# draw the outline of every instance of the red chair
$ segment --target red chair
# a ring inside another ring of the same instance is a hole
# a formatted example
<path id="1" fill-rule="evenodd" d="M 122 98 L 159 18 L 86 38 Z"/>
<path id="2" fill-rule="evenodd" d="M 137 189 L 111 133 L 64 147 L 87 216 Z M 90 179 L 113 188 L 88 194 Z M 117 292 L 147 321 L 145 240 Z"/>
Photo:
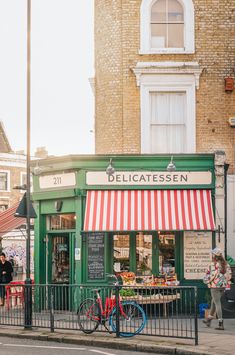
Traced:
<path id="1" fill-rule="evenodd" d="M 23 306 L 24 300 L 24 288 L 25 282 L 23 281 L 12 281 L 7 285 L 5 286 L 6 292 L 6 305 L 8 310 L 9 310 L 12 304 L 11 305 L 11 300 L 14 296 L 15 300 L 15 305 L 17 305 L 18 300 L 18 298 Z"/>

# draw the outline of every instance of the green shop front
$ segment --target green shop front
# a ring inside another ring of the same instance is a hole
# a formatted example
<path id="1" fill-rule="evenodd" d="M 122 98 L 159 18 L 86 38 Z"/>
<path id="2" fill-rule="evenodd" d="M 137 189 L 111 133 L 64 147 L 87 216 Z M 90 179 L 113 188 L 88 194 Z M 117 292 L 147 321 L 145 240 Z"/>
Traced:
<path id="1" fill-rule="evenodd" d="M 144 284 L 161 282 L 161 275 L 167 274 L 176 275 L 172 278 L 182 285 L 202 285 L 202 278 L 211 257 L 210 250 L 217 242 L 215 212 L 216 171 L 214 154 L 200 154 L 196 155 L 177 155 L 173 157 L 176 170 L 167 171 L 171 157 L 164 155 L 72 156 L 46 158 L 35 163 L 41 167 L 41 173 L 34 176 L 34 185 L 33 200 L 38 217 L 35 221 L 35 282 L 43 284 L 108 284 L 106 273 L 126 274 L 131 273 Z M 111 161 L 111 169 L 106 170 Z M 223 242 L 221 233 L 219 242 Z"/>

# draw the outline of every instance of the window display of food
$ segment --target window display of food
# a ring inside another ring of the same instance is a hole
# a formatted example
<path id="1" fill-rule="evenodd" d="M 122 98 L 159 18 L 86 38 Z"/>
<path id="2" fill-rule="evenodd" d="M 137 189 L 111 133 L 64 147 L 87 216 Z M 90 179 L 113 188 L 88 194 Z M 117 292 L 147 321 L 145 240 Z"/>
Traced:
<path id="1" fill-rule="evenodd" d="M 177 276 L 176 274 L 172 272 L 170 273 L 160 274 L 157 276 L 152 275 L 148 276 L 136 276 L 134 272 L 123 272 L 119 273 L 115 273 L 120 277 L 121 277 L 123 286 L 155 286 L 162 287 L 171 286 L 175 286 L 179 285 L 179 281 L 177 280 Z"/>
<path id="2" fill-rule="evenodd" d="M 122 279 L 122 281 L 123 285 L 131 285 L 135 284 L 135 273 L 133 272 L 122 272 L 118 274 Z"/>

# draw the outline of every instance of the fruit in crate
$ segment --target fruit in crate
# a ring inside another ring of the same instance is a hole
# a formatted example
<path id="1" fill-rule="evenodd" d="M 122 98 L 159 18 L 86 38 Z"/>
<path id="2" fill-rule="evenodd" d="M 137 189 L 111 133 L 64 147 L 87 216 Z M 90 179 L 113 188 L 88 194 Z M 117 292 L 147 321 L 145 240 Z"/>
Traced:
<path id="1" fill-rule="evenodd" d="M 135 279 L 135 273 L 133 272 L 122 272 L 120 275 L 125 283 L 128 282 L 133 282 Z"/>

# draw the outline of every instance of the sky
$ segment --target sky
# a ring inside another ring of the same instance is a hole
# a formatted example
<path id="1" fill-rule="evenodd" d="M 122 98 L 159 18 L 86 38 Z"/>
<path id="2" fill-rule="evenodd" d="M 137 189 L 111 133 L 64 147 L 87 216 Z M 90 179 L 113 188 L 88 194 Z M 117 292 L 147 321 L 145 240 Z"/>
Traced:
<path id="1" fill-rule="evenodd" d="M 94 154 L 94 98 L 88 79 L 94 77 L 93 28 L 93 0 L 31 0 L 32 7 L 31 34 L 31 156 L 35 152 L 36 148 L 45 146 L 50 155 L 85 154 Z M 26 103 L 27 31 L 27 0 L 0 0 L 0 120 L 3 122 L 8 139 L 13 150 L 26 150 L 26 124 L 27 120 Z"/>

